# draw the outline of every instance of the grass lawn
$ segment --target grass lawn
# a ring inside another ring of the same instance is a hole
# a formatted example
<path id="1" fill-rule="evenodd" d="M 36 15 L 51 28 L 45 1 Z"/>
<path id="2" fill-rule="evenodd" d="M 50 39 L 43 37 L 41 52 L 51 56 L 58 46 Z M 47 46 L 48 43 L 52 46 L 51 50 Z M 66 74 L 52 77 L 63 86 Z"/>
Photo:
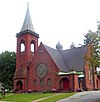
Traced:
<path id="1" fill-rule="evenodd" d="M 4 101 L 15 102 L 33 102 L 31 101 L 35 100 L 46 97 L 51 96 L 53 96 L 53 99 L 52 97 L 38 102 L 55 102 L 60 99 L 68 97 L 76 93 L 65 93 L 55 96 L 52 95 L 57 94 L 59 93 L 36 93 L 24 94 L 20 94 L 8 93 L 8 95 L 7 93 L 5 97 L 0 99 L 0 102 Z M 0 95 L 0 97 L 1 97 L 1 96 Z"/>

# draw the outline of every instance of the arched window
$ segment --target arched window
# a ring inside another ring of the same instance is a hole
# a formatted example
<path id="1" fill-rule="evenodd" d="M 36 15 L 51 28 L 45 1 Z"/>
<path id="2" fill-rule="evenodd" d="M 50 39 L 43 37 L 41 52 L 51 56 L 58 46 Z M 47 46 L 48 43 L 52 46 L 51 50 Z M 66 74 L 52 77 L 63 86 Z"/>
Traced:
<path id="1" fill-rule="evenodd" d="M 34 52 L 34 43 L 31 43 L 31 52 Z"/>
<path id="2" fill-rule="evenodd" d="M 40 81 L 40 86 L 43 86 L 44 84 L 44 82 L 42 78 Z"/>
<path id="3" fill-rule="evenodd" d="M 47 79 L 47 85 L 50 86 L 51 84 L 51 79 Z"/>
<path id="4" fill-rule="evenodd" d="M 25 45 L 22 41 L 21 46 L 21 50 L 19 51 L 24 52 L 25 50 Z"/>
<path id="5" fill-rule="evenodd" d="M 35 86 L 37 85 L 37 81 L 35 79 L 33 82 L 34 87 Z"/>
<path id="6" fill-rule="evenodd" d="M 35 50 L 35 42 L 33 41 L 31 41 L 31 52 L 34 52 Z"/>

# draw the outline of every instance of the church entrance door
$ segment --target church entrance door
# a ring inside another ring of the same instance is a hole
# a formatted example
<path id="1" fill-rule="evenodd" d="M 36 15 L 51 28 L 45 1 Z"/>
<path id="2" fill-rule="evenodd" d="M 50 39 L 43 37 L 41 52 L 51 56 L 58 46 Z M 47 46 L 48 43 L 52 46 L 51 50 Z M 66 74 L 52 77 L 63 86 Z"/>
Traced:
<path id="1" fill-rule="evenodd" d="M 16 90 L 19 91 L 21 90 L 22 92 L 23 88 L 23 84 L 22 81 L 18 81 L 16 84 Z"/>
<path id="2" fill-rule="evenodd" d="M 60 85 L 60 89 L 68 91 L 70 90 L 70 82 L 68 78 L 63 78 L 62 80 L 61 78 Z"/>

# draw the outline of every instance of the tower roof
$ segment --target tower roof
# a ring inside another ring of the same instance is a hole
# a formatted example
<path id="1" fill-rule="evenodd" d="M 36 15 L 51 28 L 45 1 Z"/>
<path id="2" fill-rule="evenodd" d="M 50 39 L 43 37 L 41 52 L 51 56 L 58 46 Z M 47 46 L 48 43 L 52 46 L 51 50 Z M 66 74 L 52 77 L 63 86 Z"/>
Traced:
<path id="1" fill-rule="evenodd" d="M 59 41 L 57 45 L 56 44 L 56 49 L 60 51 L 61 51 L 63 47 L 60 43 Z"/>
<path id="2" fill-rule="evenodd" d="M 31 30 L 29 31 L 35 32 L 35 30 L 34 30 L 31 18 L 29 10 L 29 4 L 27 7 L 27 10 L 24 21 L 22 28 L 20 32 L 22 32 L 26 30 Z"/>

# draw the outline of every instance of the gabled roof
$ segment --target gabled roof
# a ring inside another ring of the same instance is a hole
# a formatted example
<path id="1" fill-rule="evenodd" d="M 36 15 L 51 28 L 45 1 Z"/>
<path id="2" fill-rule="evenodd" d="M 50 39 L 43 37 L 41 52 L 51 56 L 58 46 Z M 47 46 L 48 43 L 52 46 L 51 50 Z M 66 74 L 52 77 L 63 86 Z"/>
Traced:
<path id="1" fill-rule="evenodd" d="M 54 61 L 61 71 L 66 71 L 67 69 L 65 68 L 67 68 L 64 62 L 64 60 L 62 56 L 59 52 L 58 50 L 52 48 L 45 45 L 44 46 Z"/>
<path id="2" fill-rule="evenodd" d="M 54 61 L 60 70 L 60 71 L 64 71 L 67 72 L 73 69 L 73 68 L 77 71 L 83 71 L 84 70 L 85 58 L 85 54 L 86 56 L 88 46 L 86 45 L 81 47 L 69 49 L 67 50 L 63 50 L 59 52 L 58 50 L 52 48 L 45 45 L 44 46 Z"/>
<path id="3" fill-rule="evenodd" d="M 26 30 L 31 30 L 29 31 L 35 32 L 35 30 L 34 30 L 31 18 L 29 10 L 29 5 L 27 6 L 27 10 L 26 14 L 22 28 L 20 32 L 22 32 Z"/>
<path id="4" fill-rule="evenodd" d="M 83 71 L 84 70 L 85 58 L 88 48 L 88 45 L 84 45 L 84 46 L 76 48 L 68 49 L 69 50 L 64 50 L 62 51 L 62 55 L 66 64 L 66 68 L 67 67 L 69 71 L 73 68 L 74 69 L 77 71 Z"/>

